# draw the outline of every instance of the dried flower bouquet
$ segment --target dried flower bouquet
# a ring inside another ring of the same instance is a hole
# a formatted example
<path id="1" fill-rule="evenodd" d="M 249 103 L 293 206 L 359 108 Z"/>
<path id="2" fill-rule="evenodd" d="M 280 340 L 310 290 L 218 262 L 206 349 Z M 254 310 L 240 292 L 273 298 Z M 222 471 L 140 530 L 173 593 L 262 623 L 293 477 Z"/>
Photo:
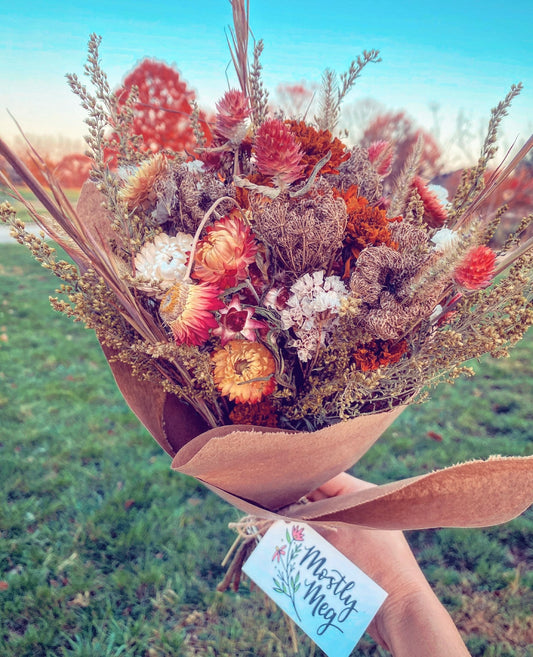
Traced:
<path id="1" fill-rule="evenodd" d="M 444 206 L 418 174 L 420 145 L 410 154 L 389 194 L 385 188 L 395 144 L 379 142 L 367 149 L 348 146 L 335 136 L 341 102 L 367 64 L 378 61 L 377 51 L 364 52 L 339 79 L 329 71 L 324 78 L 320 113 L 311 121 L 271 116 L 261 77 L 261 42 L 255 43 L 252 62 L 248 64 L 248 16 L 244 1 L 234 0 L 230 49 L 241 88 L 229 90 L 219 102 L 210 140 L 202 130 L 196 107 L 191 118 L 198 145 L 196 153 L 149 152 L 131 132 L 136 92 L 125 100 L 114 95 L 99 62 L 99 37 L 91 36 L 86 73 L 95 89 L 92 94 L 74 74 L 68 80 L 88 114 L 88 149 L 95 165 L 75 210 L 50 171 L 41 166 L 52 193 L 50 197 L 17 156 L 0 139 L 0 152 L 46 207 L 50 217 L 26 205 L 37 222 L 69 255 L 75 264 L 58 259 L 47 241 L 28 233 L 7 204 L 0 206 L 1 218 L 12 225 L 15 239 L 28 246 L 36 258 L 63 281 L 52 306 L 95 331 L 126 401 L 162 447 L 174 458 L 173 467 L 198 478 L 241 510 L 272 519 L 279 510 L 287 517 L 402 529 L 449 525 L 475 526 L 504 522 L 532 503 L 533 463 L 531 458 L 498 459 L 461 465 L 343 498 L 292 507 L 302 496 L 356 463 L 407 404 L 422 400 L 428 388 L 469 371 L 464 362 L 486 353 L 503 357 L 533 322 L 533 241 L 521 239 L 533 215 L 526 217 L 497 253 L 488 244 L 502 213 L 483 217 L 479 207 L 504 181 L 533 146 L 533 137 L 485 183 L 484 172 L 495 153 L 496 129 L 522 85 L 516 85 L 493 111 L 478 165 L 467 171 L 453 200 Z"/>

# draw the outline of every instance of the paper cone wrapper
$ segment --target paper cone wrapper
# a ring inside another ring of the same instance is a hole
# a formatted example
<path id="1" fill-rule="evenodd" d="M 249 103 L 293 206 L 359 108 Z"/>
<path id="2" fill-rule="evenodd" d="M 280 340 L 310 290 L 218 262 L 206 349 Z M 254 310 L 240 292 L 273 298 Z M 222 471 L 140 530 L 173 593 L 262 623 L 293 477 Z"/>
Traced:
<path id="1" fill-rule="evenodd" d="M 246 513 L 266 518 L 285 518 L 325 524 L 349 523 L 366 527 L 403 530 L 446 526 L 479 527 L 502 523 L 520 514 L 533 502 L 533 457 L 493 458 L 456 465 L 442 470 L 375 487 L 356 493 L 305 504 L 298 503 L 300 499 L 358 461 L 402 411 L 402 407 L 383 413 L 363 416 L 313 432 L 291 432 L 275 429 L 236 425 L 224 426 L 209 430 L 200 416 L 190 407 L 155 384 L 134 378 L 128 365 L 113 360 L 113 352 L 103 347 L 115 379 L 128 405 L 164 450 L 173 457 L 172 467 L 201 481 L 223 498 Z M 102 204 L 103 198 L 91 183 L 83 188 L 77 208 L 89 231 L 93 225 L 100 240 L 112 235 L 108 218 Z"/>

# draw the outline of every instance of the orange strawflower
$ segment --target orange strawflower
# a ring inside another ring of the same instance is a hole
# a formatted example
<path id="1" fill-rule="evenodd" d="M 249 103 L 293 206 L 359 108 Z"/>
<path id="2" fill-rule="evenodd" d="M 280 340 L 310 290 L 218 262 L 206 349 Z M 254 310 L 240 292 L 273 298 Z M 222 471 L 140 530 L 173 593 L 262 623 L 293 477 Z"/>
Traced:
<path id="1" fill-rule="evenodd" d="M 407 341 L 403 339 L 399 341 L 375 339 L 357 348 L 357 349 L 352 355 L 355 362 L 362 371 L 372 371 L 382 367 L 398 362 L 402 356 L 408 349 Z"/>
<path id="2" fill-rule="evenodd" d="M 248 266 L 255 261 L 257 247 L 250 229 L 237 214 L 233 213 L 217 221 L 211 226 L 207 228 L 205 237 L 200 240 L 194 255 L 194 265 L 192 277 L 199 280 L 216 285 L 221 289 L 227 289 L 246 279 L 248 274 Z"/>
<path id="3" fill-rule="evenodd" d="M 454 278 L 457 283 L 468 290 L 475 290 L 482 289 L 490 285 L 494 276 L 496 254 L 488 246 L 482 245 L 470 249 L 463 260 L 454 272 Z"/>
<path id="4" fill-rule="evenodd" d="M 155 187 L 156 182 L 169 172 L 166 158 L 162 154 L 158 153 L 141 164 L 134 174 L 129 177 L 126 182 L 125 187 L 120 190 L 119 194 L 119 198 L 125 202 L 129 210 L 132 210 L 143 205 L 148 202 L 155 203 L 157 199 L 157 193 Z"/>
<path id="5" fill-rule="evenodd" d="M 351 186 L 344 193 L 334 189 L 335 195 L 344 199 L 347 208 L 348 218 L 343 241 L 344 246 L 343 253 L 343 263 L 344 267 L 343 278 L 348 280 L 352 268 L 361 251 L 368 246 L 376 246 L 383 245 L 396 249 L 397 245 L 392 238 L 388 225 L 391 221 L 399 221 L 402 217 L 397 217 L 393 219 L 388 219 L 385 210 L 369 205 L 367 198 L 357 195 L 357 186 Z"/>
<path id="6" fill-rule="evenodd" d="M 291 132 L 295 137 L 303 152 L 301 163 L 304 167 L 302 178 L 308 178 L 318 162 L 331 151 L 331 156 L 328 162 L 324 165 L 320 171 L 320 175 L 331 174 L 339 174 L 338 168 L 342 162 L 346 161 L 350 157 L 350 153 L 346 151 L 346 147 L 338 138 L 334 138 L 329 130 L 318 130 L 302 121 L 290 120 L 285 122 L 289 127 Z"/>
<path id="7" fill-rule="evenodd" d="M 276 368 L 275 360 L 269 350 L 261 343 L 242 340 L 232 340 L 214 352 L 212 356 L 214 367 L 213 377 L 218 390 L 232 401 L 256 403 L 275 389 L 274 375 Z"/>
<path id="8" fill-rule="evenodd" d="M 177 344 L 195 345 L 199 346 L 205 343 L 209 336 L 209 331 L 219 326 L 212 312 L 225 306 L 218 296 L 220 291 L 217 287 L 207 284 L 192 284 L 184 282 L 178 282 L 170 288 L 161 302 L 159 312 L 162 319 L 171 329 L 175 340 Z"/>

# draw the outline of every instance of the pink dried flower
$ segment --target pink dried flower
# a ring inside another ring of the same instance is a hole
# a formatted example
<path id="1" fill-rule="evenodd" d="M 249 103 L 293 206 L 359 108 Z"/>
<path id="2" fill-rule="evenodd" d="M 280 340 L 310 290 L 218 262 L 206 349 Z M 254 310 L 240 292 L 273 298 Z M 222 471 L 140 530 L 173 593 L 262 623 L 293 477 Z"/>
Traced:
<path id="1" fill-rule="evenodd" d="M 378 174 L 384 177 L 390 174 L 391 172 L 394 153 L 393 145 L 387 141 L 381 140 L 372 143 L 368 148 L 368 157 Z"/>
<path id="2" fill-rule="evenodd" d="M 216 105 L 217 112 L 214 131 L 217 136 L 237 144 L 243 140 L 246 134 L 247 128 L 247 120 L 250 115 L 250 108 L 247 98 L 242 91 L 234 90 L 228 90 Z"/>
<path id="3" fill-rule="evenodd" d="M 430 191 L 421 177 L 417 176 L 413 179 L 412 186 L 418 193 L 424 205 L 424 219 L 429 226 L 435 228 L 440 228 L 447 222 L 447 213 L 445 209 L 434 192 Z"/>
<path id="4" fill-rule="evenodd" d="M 483 245 L 471 248 L 463 260 L 454 272 L 454 278 L 457 283 L 468 290 L 477 290 L 487 287 L 491 282 L 494 276 L 496 254 L 490 247 Z"/>
<path id="5" fill-rule="evenodd" d="M 256 134 L 254 142 L 254 149 L 258 171 L 263 175 L 272 177 L 278 186 L 284 187 L 301 178 L 305 167 L 301 162 L 303 153 L 294 136 L 287 125 L 278 119 L 271 119 L 262 123 Z"/>
<path id="6" fill-rule="evenodd" d="M 263 304 L 266 308 L 274 309 L 278 311 L 282 310 L 286 305 L 287 301 L 290 296 L 290 292 L 288 288 L 284 287 L 278 288 L 271 288 L 264 297 Z"/>
<path id="7" fill-rule="evenodd" d="M 209 336 L 209 330 L 218 327 L 213 311 L 220 309 L 224 305 L 218 297 L 219 291 L 217 287 L 207 284 L 198 285 L 182 282 L 176 283 L 170 288 L 161 302 L 159 312 L 163 320 L 171 328 L 176 344 L 183 344 L 200 346 L 206 342 Z"/>
<path id="8" fill-rule="evenodd" d="M 268 329 L 268 325 L 263 321 L 253 319 L 254 309 L 249 307 L 247 308 L 242 308 L 239 298 L 236 294 L 228 306 L 220 311 L 220 315 L 219 326 L 213 331 L 213 335 L 220 337 L 222 346 L 231 340 L 242 336 L 247 340 L 254 342 L 256 338 L 255 330 L 260 329 Z"/>

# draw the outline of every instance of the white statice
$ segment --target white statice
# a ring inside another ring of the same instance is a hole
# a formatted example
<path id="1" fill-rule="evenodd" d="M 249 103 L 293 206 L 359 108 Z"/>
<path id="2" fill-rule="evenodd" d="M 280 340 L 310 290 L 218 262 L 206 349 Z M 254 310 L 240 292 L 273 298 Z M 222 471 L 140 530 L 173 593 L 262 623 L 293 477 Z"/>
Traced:
<path id="1" fill-rule="evenodd" d="M 282 328 L 286 330 L 293 329 L 297 339 L 291 341 L 290 346 L 295 347 L 301 361 L 306 362 L 314 356 L 318 348 L 327 344 L 327 340 L 337 321 L 340 304 L 342 299 L 348 296 L 349 292 L 346 286 L 338 276 L 332 276 L 324 277 L 324 271 L 318 271 L 311 274 L 305 274 L 294 283 L 290 290 L 291 294 L 284 309 L 280 312 Z"/>
<path id="2" fill-rule="evenodd" d="M 453 247 L 458 242 L 459 238 L 458 234 L 454 231 L 450 229 L 446 228 L 441 228 L 431 237 L 431 241 L 435 244 L 435 251 L 443 252 L 448 250 Z"/>
<path id="3" fill-rule="evenodd" d="M 188 255 L 192 246 L 193 236 L 185 233 L 178 233 L 174 237 L 161 233 L 153 241 L 145 244 L 135 258 L 135 266 L 136 278 L 139 282 L 138 288 L 148 291 L 155 289 L 166 291 L 176 282 L 184 278 L 187 267 Z"/>

